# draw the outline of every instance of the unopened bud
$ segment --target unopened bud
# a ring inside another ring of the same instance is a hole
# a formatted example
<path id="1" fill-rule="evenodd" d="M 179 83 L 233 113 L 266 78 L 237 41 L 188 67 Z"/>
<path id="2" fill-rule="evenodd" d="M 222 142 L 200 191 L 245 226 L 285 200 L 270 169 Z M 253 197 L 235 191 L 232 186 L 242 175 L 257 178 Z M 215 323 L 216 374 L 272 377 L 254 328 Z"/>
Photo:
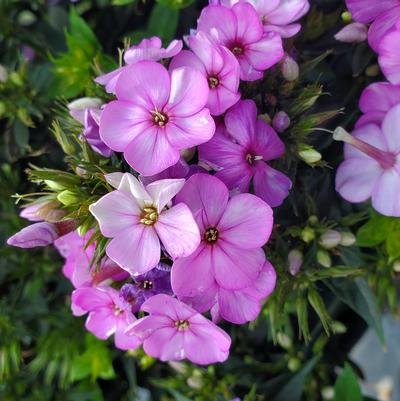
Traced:
<path id="1" fill-rule="evenodd" d="M 44 181 L 49 188 L 55 191 L 61 191 L 65 189 L 65 187 L 58 183 L 52 180 L 46 180 Z"/>
<path id="2" fill-rule="evenodd" d="M 297 80 L 299 76 L 299 66 L 297 62 L 291 57 L 288 55 L 286 55 L 281 65 L 281 69 L 283 77 L 288 81 L 291 82 Z"/>
<path id="3" fill-rule="evenodd" d="M 315 225 L 318 223 L 318 217 L 315 215 L 311 215 L 308 219 L 309 224 L 314 226 Z"/>
<path id="4" fill-rule="evenodd" d="M 396 273 L 400 273 L 400 260 L 396 260 L 393 265 L 393 269 Z"/>
<path id="5" fill-rule="evenodd" d="M 278 111 L 280 112 L 276 113 L 272 121 L 272 125 L 275 130 L 279 133 L 280 133 L 286 130 L 290 125 L 290 119 L 287 113 L 283 111 Z"/>
<path id="6" fill-rule="evenodd" d="M 303 256 L 302 252 L 296 249 L 294 249 L 289 252 L 288 257 L 289 267 L 289 271 L 292 276 L 295 276 L 299 271 L 303 263 Z"/>
<path id="7" fill-rule="evenodd" d="M 346 11 L 341 14 L 342 21 L 345 23 L 350 23 L 352 20 L 352 16 L 350 12 L 348 11 Z"/>
<path id="8" fill-rule="evenodd" d="M 315 231 L 310 227 L 305 227 L 302 231 L 300 235 L 301 239 L 305 242 L 308 243 L 314 240 L 315 238 Z"/>
<path id="9" fill-rule="evenodd" d="M 73 192 L 69 190 L 65 190 L 60 193 L 57 196 L 58 201 L 62 203 L 63 205 L 68 206 L 79 202 L 79 197 Z"/>
<path id="10" fill-rule="evenodd" d="M 332 261 L 330 255 L 327 251 L 323 250 L 318 250 L 316 255 L 318 263 L 322 265 L 324 267 L 328 268 L 332 266 Z"/>
<path id="11" fill-rule="evenodd" d="M 341 234 L 341 238 L 340 245 L 347 247 L 350 246 L 354 245 L 356 242 L 356 238 L 354 234 L 350 232 L 342 232 Z"/>
<path id="12" fill-rule="evenodd" d="M 101 107 L 102 101 L 97 98 L 88 97 L 84 97 L 76 100 L 68 104 L 68 108 L 71 116 L 80 123 L 84 125 L 85 123 L 85 111 L 92 108 L 97 109 Z"/>
<path id="13" fill-rule="evenodd" d="M 307 145 L 300 145 L 298 152 L 298 156 L 305 162 L 310 165 L 312 165 L 320 161 L 322 158 L 321 154 L 317 151 L 311 146 Z"/>
<path id="14" fill-rule="evenodd" d="M 3 65 L 0 64 L 0 82 L 6 82 L 8 78 L 8 73 L 6 69 Z"/>
<path id="15" fill-rule="evenodd" d="M 319 242 L 322 247 L 326 249 L 332 249 L 339 245 L 340 242 L 342 238 L 340 233 L 338 231 L 334 230 L 329 230 L 327 231 L 321 235 L 320 240 Z"/>
<path id="16" fill-rule="evenodd" d="M 346 26 L 342 29 L 334 36 L 336 40 L 347 43 L 358 43 L 363 42 L 367 39 L 368 33 L 368 29 L 365 24 L 360 23 L 356 22 L 350 24 Z"/>
<path id="17" fill-rule="evenodd" d="M 53 243 L 59 236 L 58 230 L 55 225 L 50 223 L 44 222 L 39 222 L 26 227 L 11 237 L 7 240 L 7 244 L 13 246 L 22 248 L 26 248 L 43 247 Z"/>
<path id="18" fill-rule="evenodd" d="M 329 401 L 334 399 L 335 393 L 334 388 L 330 386 L 328 387 L 324 387 L 321 392 L 321 395 L 324 400 Z"/>
<path id="19" fill-rule="evenodd" d="M 293 344 L 291 339 L 289 336 L 282 332 L 278 332 L 277 335 L 277 341 L 280 346 L 285 349 L 287 349 L 291 348 Z"/>
<path id="20" fill-rule="evenodd" d="M 288 364 L 288 368 L 291 372 L 295 372 L 299 370 L 301 366 L 301 361 L 297 358 L 292 357 L 292 358 L 289 359 Z"/>

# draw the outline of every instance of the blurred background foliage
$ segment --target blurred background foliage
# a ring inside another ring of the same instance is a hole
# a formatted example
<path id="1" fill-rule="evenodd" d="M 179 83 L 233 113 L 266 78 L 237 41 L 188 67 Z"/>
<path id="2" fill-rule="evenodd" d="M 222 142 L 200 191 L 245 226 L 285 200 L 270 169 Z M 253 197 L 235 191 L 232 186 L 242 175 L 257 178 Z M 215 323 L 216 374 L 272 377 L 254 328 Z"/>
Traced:
<path id="1" fill-rule="evenodd" d="M 288 156 L 284 166 L 296 180 L 290 198 L 277 212 L 277 227 L 271 243 L 271 258 L 279 273 L 279 286 L 257 321 L 245 326 L 226 325 L 233 341 L 232 354 L 227 363 L 203 368 L 184 363 L 161 364 L 140 352 L 124 353 L 84 331 L 82 319 L 72 317 L 69 308 L 70 283 L 61 275 L 61 259 L 52 248 L 24 251 L 4 246 L 0 250 L 0 399 L 6 401 L 106 401 L 110 400 L 167 401 L 228 401 L 239 395 L 243 401 L 316 401 L 324 399 L 363 401 L 359 383 L 362 372 L 349 358 L 349 351 L 368 326 L 374 329 L 381 342 L 385 343 L 380 316 L 386 309 L 398 316 L 397 290 L 400 252 L 400 220 L 373 214 L 366 205 L 354 206 L 342 201 L 334 191 L 334 168 L 341 161 L 342 145 L 332 142 L 330 135 L 312 129 L 318 125 L 331 129 L 340 124 L 350 129 L 358 113 L 357 102 L 361 90 L 370 82 L 379 79 L 376 60 L 366 44 L 349 45 L 336 42 L 332 37 L 343 25 L 344 0 L 312 0 L 312 10 L 305 19 L 303 33 L 288 45 L 302 63 L 300 83 L 292 84 L 266 78 L 261 97 L 256 99 L 263 112 L 272 115 L 278 109 L 288 110 L 293 123 L 285 138 Z M 118 51 L 151 35 L 158 35 L 166 43 L 189 32 L 206 2 L 190 0 L 83 0 L 76 2 L 49 0 L 0 0 L 0 241 L 3 246 L 6 238 L 26 224 L 19 217 L 12 195 L 35 191 L 26 180 L 25 170 L 30 164 L 63 168 L 63 154 L 49 128 L 58 104 L 79 96 L 95 96 L 102 90 L 94 84 L 93 77 L 117 67 L 120 57 Z M 357 234 L 357 242 L 351 246 L 338 246 L 328 250 L 321 246 L 321 235 L 331 228 Z M 287 254 L 293 248 L 304 253 L 304 264 L 294 279 L 288 272 Z M 252 86 L 243 89 L 246 96 L 252 93 Z"/>

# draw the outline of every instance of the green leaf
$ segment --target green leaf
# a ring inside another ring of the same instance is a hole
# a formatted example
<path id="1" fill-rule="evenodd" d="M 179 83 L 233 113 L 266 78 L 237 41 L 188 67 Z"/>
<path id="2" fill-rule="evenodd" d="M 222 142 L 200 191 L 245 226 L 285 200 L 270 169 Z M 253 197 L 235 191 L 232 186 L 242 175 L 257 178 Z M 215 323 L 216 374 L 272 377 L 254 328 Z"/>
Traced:
<path id="1" fill-rule="evenodd" d="M 29 131 L 28 127 L 21 122 L 20 119 L 16 119 L 13 128 L 15 141 L 17 145 L 21 148 L 22 148 L 26 147 L 29 141 Z"/>
<path id="2" fill-rule="evenodd" d="M 125 5 L 132 4 L 136 2 L 136 0 L 112 0 L 112 5 L 122 6 Z"/>
<path id="3" fill-rule="evenodd" d="M 304 365 L 302 369 L 291 378 L 287 383 L 275 397 L 270 400 L 272 401 L 300 401 L 301 397 L 303 393 L 305 381 L 319 360 L 321 355 L 316 355 Z"/>
<path id="4" fill-rule="evenodd" d="M 367 322 L 370 327 L 374 329 L 382 344 L 386 343 L 385 342 L 380 313 L 375 296 L 370 289 L 365 279 L 363 278 L 359 278 L 352 281 L 348 279 L 336 279 L 325 283 L 328 287 L 341 301 L 347 305 L 363 318 Z"/>
<path id="5" fill-rule="evenodd" d="M 363 397 L 361 391 L 357 378 L 350 365 L 346 363 L 343 371 L 337 380 L 335 384 L 335 388 L 334 401 L 363 401 Z"/>
<path id="6" fill-rule="evenodd" d="M 85 21 L 84 19 L 79 16 L 74 8 L 71 9 L 69 17 L 70 33 L 76 40 L 81 42 L 81 46 L 89 46 L 95 50 L 100 50 L 101 46 L 96 36 L 92 30 Z"/>
<path id="7" fill-rule="evenodd" d="M 394 260 L 400 257 L 400 228 L 399 224 L 395 224 L 392 231 L 388 234 L 388 236 L 386 240 L 386 249 L 389 256 L 391 260 Z"/>
<path id="8" fill-rule="evenodd" d="M 386 240 L 388 233 L 391 229 L 392 219 L 385 216 L 378 215 L 374 215 L 369 221 L 358 230 L 357 235 L 357 245 L 364 247 L 369 247 L 378 245 L 382 243 Z"/>
<path id="9" fill-rule="evenodd" d="M 157 0 L 158 3 L 162 5 L 166 6 L 174 10 L 177 10 L 185 8 L 189 6 L 194 3 L 194 0 Z"/>
<path id="10" fill-rule="evenodd" d="M 164 44 L 170 42 L 174 37 L 176 32 L 178 21 L 179 16 L 179 12 L 163 5 L 157 3 L 154 7 L 150 16 L 148 28 L 148 34 L 158 36 L 163 40 Z"/>

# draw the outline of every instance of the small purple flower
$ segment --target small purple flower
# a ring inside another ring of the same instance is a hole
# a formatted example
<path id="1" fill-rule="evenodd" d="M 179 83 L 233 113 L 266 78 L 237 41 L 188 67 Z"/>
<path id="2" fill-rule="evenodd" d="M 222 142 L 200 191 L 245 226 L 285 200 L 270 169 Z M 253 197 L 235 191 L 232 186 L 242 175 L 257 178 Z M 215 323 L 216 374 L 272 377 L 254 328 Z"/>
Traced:
<path id="1" fill-rule="evenodd" d="M 181 51 L 183 44 L 181 40 L 173 40 L 166 49 L 162 48 L 162 43 L 160 37 L 152 37 L 148 39 L 144 39 L 137 45 L 131 47 L 124 53 L 124 60 L 127 65 L 133 64 L 140 61 L 156 61 L 173 57 Z M 120 75 L 127 66 L 124 66 L 98 77 L 95 81 L 100 84 L 105 85 L 107 93 L 115 93 L 116 85 Z"/>
<path id="2" fill-rule="evenodd" d="M 170 282 L 170 266 L 163 263 L 161 263 L 153 269 L 142 275 L 133 277 L 134 284 L 125 284 L 120 291 L 120 296 L 121 300 L 127 308 L 132 307 L 132 313 L 136 313 L 140 309 L 142 304 L 148 299 L 158 294 L 162 294 L 173 295 Z"/>
<path id="3" fill-rule="evenodd" d="M 103 235 L 108 238 L 112 238 L 106 249 L 106 253 L 114 262 L 133 275 L 142 274 L 154 268 L 160 262 L 160 241 L 173 259 L 180 257 L 188 256 L 195 251 L 200 241 L 199 230 L 189 208 L 183 203 L 179 203 L 167 209 L 167 205 L 181 189 L 186 181 L 182 179 L 169 179 L 153 182 L 145 187 L 131 174 L 125 173 L 117 190 L 106 195 L 89 207 L 90 212 L 94 215 L 98 222 Z"/>
<path id="4" fill-rule="evenodd" d="M 282 40 L 279 34 L 275 32 L 264 33 L 262 24 L 253 6 L 244 2 L 239 2 L 231 8 L 218 5 L 209 5 L 203 9 L 198 22 L 198 30 L 205 32 L 211 36 L 215 41 L 229 49 L 235 56 L 239 62 L 241 69 L 241 79 L 247 81 L 253 81 L 262 78 L 264 71 L 276 64 L 283 56 Z"/>
<path id="5" fill-rule="evenodd" d="M 7 240 L 7 244 L 15 247 L 26 248 L 43 247 L 47 246 L 51 244 L 59 237 L 59 233 L 55 224 L 44 222 L 39 222 L 28 226 L 24 228 L 20 231 L 12 236 Z"/>
<path id="6" fill-rule="evenodd" d="M 128 328 L 127 333 L 136 336 L 143 341 L 143 347 L 146 354 L 164 361 L 176 361 L 187 359 L 196 364 L 205 365 L 224 361 L 228 358 L 231 340 L 227 333 L 193 309 L 176 299 L 164 294 L 159 294 L 146 301 L 142 306 L 143 311 L 149 313 L 149 315 L 137 321 Z"/>
<path id="7" fill-rule="evenodd" d="M 118 100 L 108 103 L 103 110 L 100 122 L 100 135 L 103 141 L 114 151 L 123 152 L 126 160 L 133 168 L 141 174 L 147 176 L 154 175 L 177 163 L 180 157 L 180 150 L 189 148 L 208 141 L 213 136 L 215 129 L 215 124 L 206 105 L 208 100 L 209 90 L 207 81 L 199 71 L 186 67 L 177 68 L 170 73 L 160 64 L 152 61 L 142 61 L 127 67 L 121 74 L 116 87 L 116 93 Z"/>
<path id="8" fill-rule="evenodd" d="M 114 335 L 115 346 L 120 349 L 125 350 L 138 348 L 142 342 L 135 336 L 125 334 L 126 329 L 136 320 L 135 316 L 120 303 L 118 291 L 110 287 L 84 287 L 75 290 L 72 294 L 72 303 L 76 310 L 83 311 L 77 314 L 81 315 L 88 312 L 88 317 L 85 325 L 87 330 L 94 334 L 98 338 L 104 340 Z"/>
<path id="9" fill-rule="evenodd" d="M 290 119 L 287 113 L 283 111 L 278 111 L 280 112 L 276 113 L 272 121 L 272 125 L 275 130 L 279 133 L 281 133 L 287 129 L 290 125 Z"/>
<path id="10" fill-rule="evenodd" d="M 187 66 L 199 70 L 207 80 L 210 89 L 208 101 L 207 105 L 212 115 L 219 115 L 223 113 L 240 99 L 239 87 L 240 67 L 235 57 L 229 50 L 222 46 L 218 46 L 211 41 L 204 32 L 199 32 L 195 35 L 189 37 L 188 41 L 192 52 L 184 50 L 177 55 L 171 62 L 170 69 Z"/>
<path id="11" fill-rule="evenodd" d="M 244 100 L 239 102 L 228 111 L 225 117 L 226 133 L 219 129 L 210 141 L 199 148 L 199 156 L 202 161 L 209 164 L 217 170 L 216 176 L 224 182 L 230 190 L 237 189 L 241 192 L 248 192 L 251 180 L 253 180 L 254 193 L 273 207 L 279 206 L 287 196 L 292 184 L 287 176 L 269 166 L 266 162 L 280 157 L 284 154 L 285 148 L 283 143 L 272 128 L 261 119 L 257 120 L 257 109 L 253 100 Z"/>

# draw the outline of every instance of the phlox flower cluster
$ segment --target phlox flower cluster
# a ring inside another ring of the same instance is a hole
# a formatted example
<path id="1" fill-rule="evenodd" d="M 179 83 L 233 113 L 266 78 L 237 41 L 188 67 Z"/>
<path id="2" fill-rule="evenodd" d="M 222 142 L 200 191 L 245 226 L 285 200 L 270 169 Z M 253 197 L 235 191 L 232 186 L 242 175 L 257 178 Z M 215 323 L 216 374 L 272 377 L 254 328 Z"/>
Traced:
<path id="1" fill-rule="evenodd" d="M 124 51 L 124 65 L 96 79 L 114 99 L 107 103 L 89 97 L 68 104 L 71 116 L 84 127 L 80 136 L 101 159 L 121 157 L 127 169 L 107 174 L 103 177 L 109 192 L 97 196 L 88 208 L 94 222 L 90 230 L 83 235 L 72 219 L 59 222 L 48 222 L 41 212 L 44 205 L 35 203 L 22 211 L 22 216 L 36 222 L 9 239 L 9 245 L 29 247 L 53 244 L 65 260 L 63 271 L 74 287 L 71 299 L 72 313 L 77 316 L 87 315 L 86 329 L 102 340 L 114 336 L 115 346 L 123 350 L 143 347 L 146 354 L 164 361 L 188 359 L 194 363 L 207 364 L 225 361 L 229 354 L 231 339 L 217 324 L 223 320 L 239 325 L 256 319 L 264 302 L 274 290 L 277 275 L 264 250 L 273 229 L 273 208 L 282 204 L 291 189 L 291 180 L 282 172 L 272 167 L 270 162 L 284 156 L 285 146 L 278 134 L 286 130 L 290 124 L 289 116 L 282 111 L 274 118 L 272 126 L 258 116 L 256 102 L 242 99 L 241 83 L 260 79 L 285 58 L 287 75 L 296 80 L 296 62 L 284 53 L 284 40 L 297 34 L 301 28 L 298 21 L 310 8 L 307 0 L 244 1 L 214 1 L 202 10 L 197 27 L 185 40 L 187 48 L 183 50 L 183 42 L 175 39 L 164 49 L 158 37 L 146 39 Z M 99 237 L 105 253 L 98 254 Z M 210 311 L 211 320 L 202 315 Z"/>

